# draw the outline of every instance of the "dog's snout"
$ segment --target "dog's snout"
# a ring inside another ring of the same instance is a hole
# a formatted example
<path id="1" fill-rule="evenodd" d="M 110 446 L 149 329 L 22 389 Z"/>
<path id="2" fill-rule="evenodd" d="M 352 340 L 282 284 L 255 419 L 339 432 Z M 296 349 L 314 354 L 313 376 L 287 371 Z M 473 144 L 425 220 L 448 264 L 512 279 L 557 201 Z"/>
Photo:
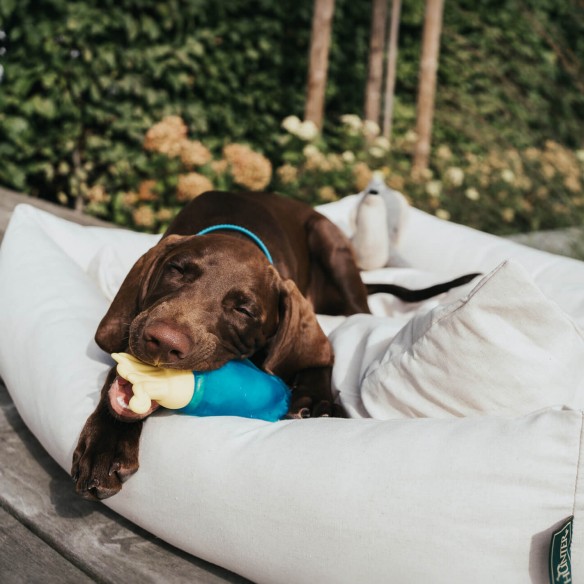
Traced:
<path id="1" fill-rule="evenodd" d="M 192 348 L 191 342 L 188 336 L 175 325 L 161 321 L 157 321 L 146 326 L 143 332 L 143 339 L 145 352 L 151 358 L 154 363 L 165 364 L 175 364 L 182 360 L 188 355 Z"/>

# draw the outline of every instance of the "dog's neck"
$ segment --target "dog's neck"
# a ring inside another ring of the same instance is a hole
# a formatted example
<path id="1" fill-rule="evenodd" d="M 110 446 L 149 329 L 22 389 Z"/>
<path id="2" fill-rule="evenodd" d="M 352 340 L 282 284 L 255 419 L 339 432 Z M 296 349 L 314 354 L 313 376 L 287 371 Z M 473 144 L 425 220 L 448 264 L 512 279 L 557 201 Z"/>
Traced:
<path id="1" fill-rule="evenodd" d="M 233 224 L 220 224 L 208 227 L 198 232 L 197 235 L 203 235 L 218 231 L 233 231 L 241 233 L 250 238 L 261 250 L 266 256 L 270 263 L 273 264 L 273 259 L 267 247 L 259 237 L 251 231 L 243 227 Z"/>

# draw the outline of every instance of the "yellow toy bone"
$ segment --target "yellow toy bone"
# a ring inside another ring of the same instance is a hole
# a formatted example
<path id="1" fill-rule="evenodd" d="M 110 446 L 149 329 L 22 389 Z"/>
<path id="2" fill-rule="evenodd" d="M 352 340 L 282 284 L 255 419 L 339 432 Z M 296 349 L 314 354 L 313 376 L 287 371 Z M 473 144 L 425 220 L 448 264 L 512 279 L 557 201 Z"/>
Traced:
<path id="1" fill-rule="evenodd" d="M 192 371 L 184 371 L 164 369 L 146 364 L 127 353 L 115 353 L 111 355 L 117 363 L 117 373 L 132 384 L 133 397 L 129 401 L 129 409 L 138 414 L 144 414 L 150 409 L 152 399 L 162 406 L 171 409 L 179 409 L 189 404 L 194 392 L 194 377 Z"/>

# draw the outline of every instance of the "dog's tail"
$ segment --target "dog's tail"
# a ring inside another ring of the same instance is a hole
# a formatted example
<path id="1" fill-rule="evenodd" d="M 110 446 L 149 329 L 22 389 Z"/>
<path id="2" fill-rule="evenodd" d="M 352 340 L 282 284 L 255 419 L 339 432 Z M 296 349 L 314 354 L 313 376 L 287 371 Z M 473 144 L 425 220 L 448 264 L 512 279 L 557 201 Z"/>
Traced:
<path id="1" fill-rule="evenodd" d="M 466 284 L 476 277 L 482 275 L 479 273 L 473 273 L 459 277 L 447 282 L 437 284 L 423 289 L 413 290 L 394 284 L 366 284 L 368 294 L 381 293 L 388 293 L 393 295 L 405 302 L 417 302 L 431 298 L 456 287 Z"/>

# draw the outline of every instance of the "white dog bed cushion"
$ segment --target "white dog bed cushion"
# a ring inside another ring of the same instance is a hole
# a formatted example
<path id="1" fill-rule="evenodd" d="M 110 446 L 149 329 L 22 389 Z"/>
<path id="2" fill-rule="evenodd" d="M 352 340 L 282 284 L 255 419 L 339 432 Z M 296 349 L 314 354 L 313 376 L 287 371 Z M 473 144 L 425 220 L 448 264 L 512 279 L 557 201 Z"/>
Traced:
<path id="1" fill-rule="evenodd" d="M 581 412 L 562 408 L 550 408 L 521 417 L 480 417 L 456 419 L 348 420 L 322 419 L 269 423 L 238 418 L 195 418 L 176 415 L 156 415 L 146 422 L 141 445 L 141 469 L 107 504 L 136 523 L 182 549 L 260 582 L 399 582 L 420 583 L 548 581 L 548 558 L 552 533 L 573 516 L 573 574 L 584 574 L 584 499 Z M 93 334 L 109 303 L 88 272 L 93 259 L 105 244 L 146 249 L 156 238 L 120 231 L 78 227 L 27 206 L 17 208 L 0 250 L 0 372 L 24 421 L 58 463 L 68 471 L 78 434 L 98 400 L 99 391 L 111 361 L 93 342 Z"/>
<path id="2" fill-rule="evenodd" d="M 580 410 L 584 404 L 584 340 L 582 332 L 565 313 L 545 297 L 518 263 L 510 261 L 502 264 L 486 277 L 466 296 L 448 305 L 438 307 L 409 321 L 393 340 L 382 358 L 371 363 L 361 386 L 362 400 L 369 415 L 374 418 L 467 416 L 486 413 L 509 415 L 527 413 L 555 403 L 567 405 Z"/>

